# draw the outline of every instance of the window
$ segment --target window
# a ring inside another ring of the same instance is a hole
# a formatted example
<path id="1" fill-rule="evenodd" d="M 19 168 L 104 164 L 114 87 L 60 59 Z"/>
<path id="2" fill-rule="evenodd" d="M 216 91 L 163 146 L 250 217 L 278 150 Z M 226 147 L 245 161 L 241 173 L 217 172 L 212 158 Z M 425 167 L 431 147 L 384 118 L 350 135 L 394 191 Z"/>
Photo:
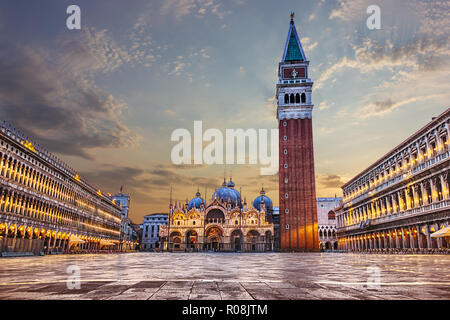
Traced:
<path id="1" fill-rule="evenodd" d="M 298 92 L 295 97 L 295 99 L 296 101 L 294 102 L 299 103 L 300 103 L 300 96 Z"/>
<path id="2" fill-rule="evenodd" d="M 287 149 L 283 149 L 285 150 L 283 151 L 286 156 L 287 154 Z"/>
<path id="3" fill-rule="evenodd" d="M 295 99 L 294 94 L 290 94 L 290 103 L 294 103 Z"/>
<path id="4" fill-rule="evenodd" d="M 301 98 L 301 103 L 306 103 L 306 94 L 304 93 L 302 93 Z"/>
<path id="5" fill-rule="evenodd" d="M 285 135 L 283 138 L 284 142 L 285 141 L 287 140 L 287 136 Z"/>
<path id="6" fill-rule="evenodd" d="M 288 178 L 285 178 L 284 181 L 284 183 L 288 183 Z"/>
<path id="7" fill-rule="evenodd" d="M 289 213 L 289 209 L 287 207 L 285 210 L 286 215 L 287 214 Z"/>
<path id="8" fill-rule="evenodd" d="M 283 126 L 287 126 L 287 122 L 285 120 L 283 123 Z"/>
<path id="9" fill-rule="evenodd" d="M 285 163 L 284 166 L 284 168 L 288 168 L 288 164 Z"/>
<path id="10" fill-rule="evenodd" d="M 289 229 L 289 224 L 286 224 L 285 228 L 288 229 Z"/>
<path id="11" fill-rule="evenodd" d="M 289 98 L 288 94 L 285 94 L 284 97 L 284 104 L 288 104 L 289 102 Z"/>
<path id="12" fill-rule="evenodd" d="M 285 198 L 288 198 L 288 193 L 285 193 Z"/>

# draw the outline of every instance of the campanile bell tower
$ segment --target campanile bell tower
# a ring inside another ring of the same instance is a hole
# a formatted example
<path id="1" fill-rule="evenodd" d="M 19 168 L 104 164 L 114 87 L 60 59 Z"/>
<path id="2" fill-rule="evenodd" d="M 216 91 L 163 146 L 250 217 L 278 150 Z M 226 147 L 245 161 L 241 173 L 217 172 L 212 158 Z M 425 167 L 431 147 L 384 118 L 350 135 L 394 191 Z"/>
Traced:
<path id="1" fill-rule="evenodd" d="M 281 250 L 312 251 L 319 251 L 317 211 L 315 183 L 312 120 L 312 111 L 313 107 L 311 96 L 313 83 L 308 74 L 309 61 L 307 60 L 294 24 L 294 13 L 291 13 L 291 20 L 282 59 L 279 64 L 277 88 L 276 92 L 277 100 L 277 116 L 279 128 L 279 196 L 280 218 L 280 242 Z"/>

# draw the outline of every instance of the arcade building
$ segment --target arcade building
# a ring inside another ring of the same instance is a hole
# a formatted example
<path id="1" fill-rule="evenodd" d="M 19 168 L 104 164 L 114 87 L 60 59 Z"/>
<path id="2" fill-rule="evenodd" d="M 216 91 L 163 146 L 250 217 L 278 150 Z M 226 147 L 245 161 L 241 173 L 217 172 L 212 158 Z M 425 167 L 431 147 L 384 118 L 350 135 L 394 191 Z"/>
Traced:
<path id="1" fill-rule="evenodd" d="M 450 107 L 371 165 L 342 186 L 343 194 L 343 204 L 336 212 L 339 249 L 351 251 L 369 251 L 384 252 L 389 251 L 424 252 L 440 250 L 449 246 L 447 237 L 434 237 L 433 233 L 446 229 L 450 224 L 450 199 L 449 184 L 450 150 L 449 146 L 450 128 Z"/>
<path id="2" fill-rule="evenodd" d="M 113 200 L 82 178 L 71 168 L 46 150 L 30 140 L 17 130 L 3 122 L 0 126 L 0 252 L 1 256 L 80 252 L 89 252 L 107 250 L 115 250 L 119 249 L 121 219 L 121 207 L 115 204 Z"/>
<path id="3" fill-rule="evenodd" d="M 162 250 L 195 252 L 202 251 L 218 251 L 257 252 L 272 251 L 274 247 L 274 240 L 273 207 L 272 200 L 266 196 L 263 187 L 260 191 L 260 195 L 255 198 L 252 205 L 248 205 L 246 199 L 242 200 L 240 192 L 235 189 L 235 185 L 231 178 L 228 182 L 224 181 L 221 188 L 217 189 L 212 195 L 211 200 L 207 201 L 202 198 L 199 190 L 191 200 L 184 203 L 175 204 L 170 199 L 167 225 L 160 225 L 159 234 L 162 244 Z"/>

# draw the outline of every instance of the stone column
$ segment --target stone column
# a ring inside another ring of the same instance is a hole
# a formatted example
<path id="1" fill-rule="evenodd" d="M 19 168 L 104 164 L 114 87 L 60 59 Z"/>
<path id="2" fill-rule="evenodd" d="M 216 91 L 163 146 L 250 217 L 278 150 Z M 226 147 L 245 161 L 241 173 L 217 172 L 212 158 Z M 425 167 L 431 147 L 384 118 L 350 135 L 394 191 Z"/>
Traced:
<path id="1" fill-rule="evenodd" d="M 393 235 L 392 234 L 392 230 L 389 230 L 389 247 L 391 248 L 395 248 Z"/>
<path id="2" fill-rule="evenodd" d="M 402 202 L 401 191 L 397 191 L 398 207 L 398 212 L 403 211 L 404 209 L 403 205 L 402 207 Z"/>
<path id="3" fill-rule="evenodd" d="M 434 203 L 436 200 L 434 195 L 435 193 L 435 186 L 432 178 L 429 179 L 430 184 L 431 194 L 431 203 Z"/>
<path id="4" fill-rule="evenodd" d="M 403 248 L 408 248 L 406 236 L 406 232 L 404 228 L 403 227 L 401 232 L 402 234 L 402 242 Z"/>
<path id="5" fill-rule="evenodd" d="M 411 229 L 411 227 L 408 227 L 409 236 L 410 240 L 410 248 L 414 249 L 415 248 L 414 239 L 414 231 L 415 230 Z"/>
<path id="6" fill-rule="evenodd" d="M 422 201 L 423 205 L 429 204 L 428 203 L 428 199 L 426 189 L 423 182 L 420 182 L 420 185 L 422 197 Z"/>
<path id="7" fill-rule="evenodd" d="M 400 248 L 400 241 L 398 233 L 398 229 L 396 228 L 394 229 L 395 235 L 395 248 L 398 249 Z"/>
<path id="8" fill-rule="evenodd" d="M 422 235 L 420 225 L 418 225 L 415 227 L 417 232 L 417 237 L 418 247 L 419 249 L 423 249 L 422 238 L 423 240 Z"/>
<path id="9" fill-rule="evenodd" d="M 407 210 L 411 209 L 410 199 L 409 192 L 409 187 L 407 187 L 404 189 L 405 199 L 405 209 Z"/>
<path id="10" fill-rule="evenodd" d="M 412 191 L 412 206 L 413 208 L 419 205 L 420 204 L 416 201 L 417 199 L 417 194 L 416 189 L 417 185 L 414 185 L 411 187 Z"/>
<path id="11" fill-rule="evenodd" d="M 437 238 L 437 245 L 439 249 L 442 248 L 443 244 L 443 239 L 444 238 L 441 237 Z M 437 224 L 437 228 L 436 231 L 440 230 L 443 227 L 439 224 Z"/>
<path id="12" fill-rule="evenodd" d="M 430 235 L 430 229 L 429 225 L 425 225 L 425 231 L 427 242 L 427 247 L 429 250 L 432 246 L 432 243 Z"/>
<path id="13" fill-rule="evenodd" d="M 396 211 L 394 207 L 396 204 L 394 196 L 394 194 L 391 194 L 391 213 L 394 213 Z"/>

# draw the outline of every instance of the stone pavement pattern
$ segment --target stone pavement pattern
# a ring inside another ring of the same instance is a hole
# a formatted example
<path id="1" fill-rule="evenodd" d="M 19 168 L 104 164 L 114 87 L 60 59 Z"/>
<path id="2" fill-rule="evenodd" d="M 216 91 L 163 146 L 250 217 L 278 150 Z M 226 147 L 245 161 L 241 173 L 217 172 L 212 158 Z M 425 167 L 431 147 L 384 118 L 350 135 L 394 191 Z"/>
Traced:
<path id="1" fill-rule="evenodd" d="M 0 259 L 0 299 L 111 299 L 154 300 L 177 299 L 190 300 L 213 299 L 233 300 L 272 299 L 446 299 L 450 299 L 450 256 L 432 255 L 381 255 L 330 253 L 190 253 L 128 253 L 130 254 L 70 255 Z M 80 289 L 69 289 L 67 285 L 68 277 L 67 268 L 72 265 L 80 267 Z M 380 271 L 380 287 L 374 287 L 367 283 L 373 273 L 368 272 L 368 267 L 378 267 Z"/>

